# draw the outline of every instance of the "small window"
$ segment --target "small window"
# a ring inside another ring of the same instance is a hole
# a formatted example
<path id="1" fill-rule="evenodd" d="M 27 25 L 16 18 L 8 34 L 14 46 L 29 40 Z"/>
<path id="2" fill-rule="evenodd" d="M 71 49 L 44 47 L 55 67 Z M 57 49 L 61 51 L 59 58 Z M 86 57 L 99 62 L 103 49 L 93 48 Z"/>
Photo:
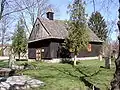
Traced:
<path id="1" fill-rule="evenodd" d="M 39 24 L 37 24 L 36 27 L 36 37 L 39 37 Z"/>
<path id="2" fill-rule="evenodd" d="M 36 25 L 37 31 L 39 30 L 39 24 Z"/>
<path id="3" fill-rule="evenodd" d="M 44 49 L 40 50 L 43 52 L 44 52 Z"/>
<path id="4" fill-rule="evenodd" d="M 91 45 L 92 44 L 88 44 L 88 49 L 87 47 L 88 52 L 91 52 L 91 48 L 92 50 Z"/>

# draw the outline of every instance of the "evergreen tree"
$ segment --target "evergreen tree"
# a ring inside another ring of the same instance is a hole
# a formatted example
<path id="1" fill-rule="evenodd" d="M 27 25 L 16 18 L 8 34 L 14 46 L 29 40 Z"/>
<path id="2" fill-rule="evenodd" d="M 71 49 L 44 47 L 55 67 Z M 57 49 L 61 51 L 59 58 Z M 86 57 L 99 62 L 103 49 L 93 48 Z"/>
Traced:
<path id="1" fill-rule="evenodd" d="M 74 0 L 73 4 L 69 6 L 70 15 L 70 19 L 68 24 L 68 28 L 69 34 L 67 40 L 66 38 L 66 43 L 68 44 L 65 44 L 69 47 L 70 51 L 72 51 L 74 54 L 75 55 L 74 60 L 74 65 L 76 65 L 76 57 L 79 53 L 81 49 L 83 49 L 87 46 L 88 42 L 88 37 L 86 25 L 85 10 L 84 6 L 84 2 L 81 0 Z"/>
<path id="2" fill-rule="evenodd" d="M 101 12 L 96 11 L 94 14 L 93 12 L 89 20 L 88 25 L 91 30 L 102 40 L 106 41 L 108 31 L 107 26 L 105 20 L 101 14 L 99 13 Z"/>
<path id="3" fill-rule="evenodd" d="M 20 58 L 21 53 L 26 53 L 27 47 L 27 41 L 26 34 L 24 30 L 23 21 L 21 18 L 19 22 L 18 20 L 17 29 L 17 30 L 14 35 L 12 43 L 12 48 L 14 52 L 14 54 L 18 54 L 19 60 Z"/>

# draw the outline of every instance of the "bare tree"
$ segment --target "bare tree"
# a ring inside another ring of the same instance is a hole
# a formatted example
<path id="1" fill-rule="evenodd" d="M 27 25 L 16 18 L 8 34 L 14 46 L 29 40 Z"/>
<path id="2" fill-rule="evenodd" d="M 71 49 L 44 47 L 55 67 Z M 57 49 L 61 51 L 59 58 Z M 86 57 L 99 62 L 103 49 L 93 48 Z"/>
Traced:
<path id="1" fill-rule="evenodd" d="M 22 1 L 17 2 L 19 1 L 15 1 L 16 5 L 16 7 L 20 8 L 18 9 L 22 9 L 24 7 L 32 6 L 28 8 L 27 8 L 19 13 L 21 14 L 21 15 L 24 21 L 25 26 L 28 33 L 30 34 L 31 30 L 31 26 L 33 26 L 36 18 L 38 17 L 36 16 L 41 16 L 42 17 L 45 13 L 46 9 L 51 5 L 48 4 L 48 0 L 20 0 Z"/>
<path id="2" fill-rule="evenodd" d="M 8 17 L 3 17 L 0 22 L 0 40 L 2 47 L 1 51 L 2 49 L 2 56 L 4 56 L 4 53 L 3 52 L 6 47 L 3 46 L 6 44 L 7 44 L 7 42 L 11 40 L 12 33 L 11 33 L 10 29 L 9 29 L 12 22 L 14 22 L 10 20 L 13 20 L 9 18 L 11 17 L 6 16 Z"/>
<path id="3" fill-rule="evenodd" d="M 5 6 L 6 0 L 1 0 L 0 3 L 1 7 L 0 5 L 0 20 L 1 20 L 3 13 Z"/>
<path id="4" fill-rule="evenodd" d="M 115 61 L 115 68 L 116 66 L 115 70 L 114 77 L 112 81 L 111 82 L 111 90 L 120 90 L 120 0 L 98 0 L 103 2 L 102 3 L 98 5 L 102 5 L 101 6 L 102 11 L 104 9 L 107 13 L 108 20 L 111 20 L 110 15 L 114 16 L 114 15 L 110 13 L 114 12 L 116 15 L 115 19 L 116 18 L 118 17 L 119 18 L 118 22 L 116 24 L 116 20 L 114 20 L 115 24 L 115 27 L 113 28 L 117 28 L 116 25 L 117 24 L 118 26 L 119 34 L 118 38 L 119 42 L 119 45 L 116 46 L 119 47 L 118 56 L 116 60 Z M 117 17 L 117 13 L 115 12 L 119 11 L 119 14 Z M 118 8 L 115 9 L 116 6 Z M 115 10 L 112 9 L 114 8 Z M 112 29 L 115 30 L 117 29 Z M 118 9 L 119 6 L 119 10 Z"/>

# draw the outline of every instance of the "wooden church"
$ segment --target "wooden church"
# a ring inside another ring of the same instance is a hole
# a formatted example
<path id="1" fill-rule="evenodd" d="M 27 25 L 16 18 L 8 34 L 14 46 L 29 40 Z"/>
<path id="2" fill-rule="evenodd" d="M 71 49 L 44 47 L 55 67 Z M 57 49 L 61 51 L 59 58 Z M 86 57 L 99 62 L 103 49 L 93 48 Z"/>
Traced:
<path id="1" fill-rule="evenodd" d="M 43 59 L 48 59 L 65 58 L 69 58 L 73 57 L 73 56 L 72 52 L 68 52 L 64 50 L 61 53 L 61 45 L 64 41 L 68 34 L 67 27 L 67 26 L 63 21 L 59 20 L 55 20 L 54 17 L 54 13 L 52 9 L 49 9 L 46 14 L 47 18 L 37 17 L 37 18 L 33 26 L 33 28 L 30 35 L 28 43 L 28 58 L 31 59 L 38 59 L 36 60 Z M 100 54 L 101 49 L 102 45 L 102 41 L 98 38 L 94 32 L 89 29 L 88 30 L 90 39 L 89 44 L 87 49 L 80 51 L 79 55 L 77 56 L 78 58 L 91 57 L 98 57 Z M 68 53 L 70 55 L 67 55 Z M 65 53 L 66 55 L 64 55 Z"/>

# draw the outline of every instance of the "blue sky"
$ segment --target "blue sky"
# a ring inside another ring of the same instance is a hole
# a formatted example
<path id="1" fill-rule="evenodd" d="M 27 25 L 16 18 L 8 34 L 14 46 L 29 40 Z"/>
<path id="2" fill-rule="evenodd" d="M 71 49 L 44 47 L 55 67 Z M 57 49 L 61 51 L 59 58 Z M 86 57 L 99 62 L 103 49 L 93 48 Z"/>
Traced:
<path id="1" fill-rule="evenodd" d="M 50 2 L 57 10 L 57 12 L 55 14 L 55 19 L 63 19 L 61 20 L 69 19 L 69 17 L 67 13 L 67 7 L 70 2 L 71 4 L 71 0 L 50 0 Z"/>
<path id="2" fill-rule="evenodd" d="M 95 5 L 95 7 L 96 11 L 100 11 L 102 15 L 102 17 L 103 15 L 107 23 L 110 23 L 109 26 L 111 29 L 112 27 L 112 31 L 110 35 L 110 37 L 113 39 L 111 40 L 116 40 L 117 35 L 118 35 L 115 31 L 117 28 L 117 26 L 115 25 L 117 21 L 118 17 L 118 4 L 117 0 L 113 0 L 116 2 L 113 3 L 107 2 L 109 0 L 104 0 L 105 2 L 103 3 L 100 2 L 100 0 L 97 1 L 99 2 L 95 2 L 96 7 Z M 67 13 L 67 8 L 68 4 L 72 3 L 73 0 L 50 0 L 50 3 L 56 8 L 55 19 L 59 19 L 64 20 L 69 19 L 69 15 Z M 90 3 L 86 5 L 86 12 L 88 15 L 88 19 L 89 17 L 94 10 L 93 8 L 93 4 L 91 3 Z M 111 21 L 113 24 L 114 22 L 114 26 L 111 26 Z"/>

